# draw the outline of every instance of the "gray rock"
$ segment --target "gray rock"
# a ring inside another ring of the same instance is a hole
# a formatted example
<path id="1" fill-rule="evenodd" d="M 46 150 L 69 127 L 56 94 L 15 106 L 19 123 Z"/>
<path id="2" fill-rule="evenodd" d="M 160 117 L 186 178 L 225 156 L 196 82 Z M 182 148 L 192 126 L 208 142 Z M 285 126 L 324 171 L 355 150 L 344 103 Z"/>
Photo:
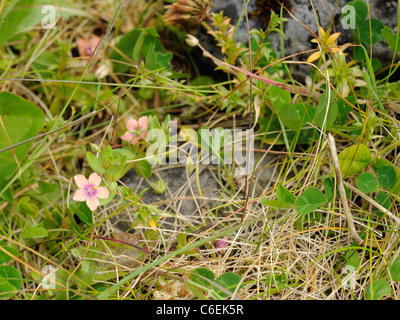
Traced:
<path id="1" fill-rule="evenodd" d="M 244 5 L 243 0 L 213 0 L 213 12 L 218 12 L 223 11 L 224 15 L 231 18 L 231 24 L 235 25 L 239 19 L 244 9 Z M 247 28 L 246 19 L 243 12 L 243 15 L 238 26 L 236 34 L 236 40 L 244 43 L 248 42 Z M 257 19 L 251 17 L 251 12 L 256 10 L 257 8 L 255 0 L 249 2 L 247 9 L 249 20 L 249 26 L 250 30 L 254 29 L 258 29 L 262 27 L 261 22 Z"/>
<path id="2" fill-rule="evenodd" d="M 341 16 L 342 8 L 350 1 L 342 0 L 313 0 L 312 2 L 321 22 L 322 27 L 326 29 L 329 25 L 332 18 L 337 32 L 342 32 L 338 40 L 338 44 L 352 42 L 352 30 L 342 28 Z M 284 24 L 285 44 L 285 56 L 316 48 L 310 41 L 313 37 L 311 33 L 297 21 L 289 16 L 285 17 L 289 20 Z M 396 18 L 397 0 L 369 0 L 371 17 L 375 17 L 381 20 L 383 24 L 388 26 L 397 32 L 396 23 Z M 312 6 L 310 0 L 291 0 L 292 14 L 300 21 L 314 32 L 318 33 L 317 22 L 317 18 Z M 224 11 L 225 15 L 231 17 L 231 22 L 234 26 L 239 18 L 243 9 L 243 0 L 214 0 L 214 12 Z M 380 59 L 383 65 L 390 64 L 393 56 L 393 51 L 388 48 L 386 41 L 382 40 L 373 46 L 373 56 Z M 246 19 L 242 17 L 236 35 L 236 39 L 247 44 L 247 32 Z M 275 33 L 268 36 L 275 50 L 281 57 L 280 35 Z M 250 29 L 262 27 L 259 20 L 249 14 L 250 25 Z M 256 1 L 253 0 L 249 2 L 248 13 L 256 9 Z M 307 55 L 299 55 L 298 60 L 306 60 Z"/>
<path id="3" fill-rule="evenodd" d="M 134 170 L 130 170 L 122 179 L 127 186 L 134 189 L 137 194 L 146 189 L 142 196 L 142 202 L 154 205 L 159 209 L 163 211 L 191 221 L 198 221 L 216 214 L 220 216 L 225 216 L 233 212 L 226 206 L 216 209 L 222 204 L 226 204 L 227 199 L 230 197 L 228 188 L 226 196 L 220 197 L 227 185 L 227 177 L 221 173 L 221 182 L 218 177 L 218 166 L 214 164 L 205 165 L 199 164 L 199 183 L 202 195 L 201 197 L 197 186 L 195 169 L 188 177 L 186 171 L 186 167 L 180 164 L 174 165 L 167 165 L 158 165 L 153 167 L 153 174 L 149 179 L 145 179 L 139 176 Z M 264 194 L 277 175 L 277 164 L 278 158 L 276 155 L 266 154 L 265 150 L 268 146 L 263 146 L 263 151 L 258 153 L 259 142 L 255 141 L 256 149 L 254 154 L 255 164 L 255 170 L 249 196 L 256 197 Z M 128 213 L 122 213 L 112 221 L 119 229 L 124 231 L 129 230 L 132 222 L 132 214 Z M 244 199 L 244 179 L 239 179 L 237 175 L 234 179 L 237 180 L 233 185 L 238 194 L 231 196 L 235 199 Z M 160 179 L 169 184 L 164 193 L 160 194 L 155 193 L 150 184 L 154 183 Z M 210 214 L 208 211 L 210 210 L 214 211 Z M 223 199 L 221 203 L 218 199 Z M 250 187 L 250 181 L 247 186 Z"/>

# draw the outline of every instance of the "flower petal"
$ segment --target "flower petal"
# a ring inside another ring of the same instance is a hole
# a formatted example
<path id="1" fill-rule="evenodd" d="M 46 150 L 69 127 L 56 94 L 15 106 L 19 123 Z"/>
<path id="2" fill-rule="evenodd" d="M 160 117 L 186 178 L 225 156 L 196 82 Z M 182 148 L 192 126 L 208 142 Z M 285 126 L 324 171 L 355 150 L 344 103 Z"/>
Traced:
<path id="1" fill-rule="evenodd" d="M 77 44 L 79 54 L 81 57 L 84 56 L 89 56 L 88 47 L 90 47 L 89 41 L 86 39 L 78 39 Z"/>
<path id="2" fill-rule="evenodd" d="M 96 209 L 99 205 L 99 201 L 96 196 L 93 195 L 89 195 L 86 200 L 86 203 L 89 208 L 91 211 L 95 211 Z"/>
<path id="3" fill-rule="evenodd" d="M 77 189 L 73 197 L 73 200 L 81 202 L 86 200 L 87 196 L 87 193 L 82 189 Z"/>
<path id="4" fill-rule="evenodd" d="M 331 35 L 328 40 L 328 45 L 331 44 L 333 44 L 339 36 L 341 34 L 339 33 L 335 33 Z"/>
<path id="5" fill-rule="evenodd" d="M 138 136 L 134 138 L 131 142 L 132 145 L 134 145 L 143 138 L 140 136 Z"/>
<path id="6" fill-rule="evenodd" d="M 148 126 L 148 117 L 146 116 L 139 118 L 138 122 L 139 124 L 139 128 L 142 129 L 147 128 Z"/>
<path id="7" fill-rule="evenodd" d="M 320 51 L 316 51 L 318 52 L 315 52 L 308 57 L 307 62 L 312 62 L 316 60 L 318 60 L 321 55 Z"/>
<path id="8" fill-rule="evenodd" d="M 130 141 L 137 135 L 132 133 L 128 131 L 124 133 L 125 134 L 121 136 L 121 138 L 122 140 L 130 142 Z"/>
<path id="9" fill-rule="evenodd" d="M 89 176 L 89 180 L 88 178 L 90 184 L 94 184 L 95 187 L 96 185 L 96 187 L 100 185 L 101 181 L 101 177 L 95 172 L 93 173 Z"/>
<path id="10" fill-rule="evenodd" d="M 95 194 L 97 198 L 103 199 L 107 199 L 109 196 L 109 190 L 105 187 L 99 187 L 94 190 L 96 190 Z"/>
<path id="11" fill-rule="evenodd" d="M 93 37 L 88 40 L 88 42 L 93 51 L 94 51 L 94 50 L 100 42 L 101 39 L 100 38 L 96 36 L 97 37 Z"/>
<path id="12" fill-rule="evenodd" d="M 82 188 L 81 189 L 87 186 L 88 184 L 88 182 L 84 175 L 80 174 L 74 176 L 75 183 L 77 184 L 78 188 Z"/>
<path id="13" fill-rule="evenodd" d="M 319 29 L 319 34 L 321 39 L 325 38 L 325 36 L 326 34 L 324 29 L 320 26 Z"/>
<path id="14" fill-rule="evenodd" d="M 132 131 L 136 131 L 138 127 L 138 122 L 134 119 L 130 119 L 126 121 L 125 125 L 127 129 Z"/>

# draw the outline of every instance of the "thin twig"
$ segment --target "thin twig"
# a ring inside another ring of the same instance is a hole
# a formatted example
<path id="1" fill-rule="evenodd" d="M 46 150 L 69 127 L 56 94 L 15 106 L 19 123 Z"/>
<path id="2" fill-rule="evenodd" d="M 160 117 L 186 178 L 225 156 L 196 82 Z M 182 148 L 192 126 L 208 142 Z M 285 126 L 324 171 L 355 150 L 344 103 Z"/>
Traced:
<path id="1" fill-rule="evenodd" d="M 106 31 L 106 33 L 99 43 L 96 47 L 88 63 L 91 65 L 88 66 L 87 73 L 91 73 L 94 67 L 94 64 L 91 64 L 90 63 L 93 61 L 101 50 L 109 36 L 115 24 L 121 10 L 126 1 L 127 0 L 122 0 L 118 6 L 118 7 Z"/>
<path id="2" fill-rule="evenodd" d="M 247 156 L 246 163 L 246 170 L 245 187 L 244 192 L 245 204 L 243 207 L 243 211 L 241 219 L 242 223 L 245 217 L 248 200 L 249 196 L 248 179 L 248 173 L 250 158 L 250 150 L 247 150 L 246 155 Z M 246 0 L 243 0 L 243 1 L 245 12 L 248 39 L 249 53 L 250 72 L 252 72 L 253 67 L 252 62 L 252 52 L 250 34 L 247 7 Z M 252 103 L 253 95 L 252 91 L 253 83 L 253 78 L 250 78 L 250 82 L 249 86 L 250 88 L 249 95 L 250 93 L 249 118 L 249 130 L 253 129 L 252 128 L 252 110 L 253 106 Z M 249 140 L 246 140 L 246 144 L 247 142 Z M 246 138 L 250 139 L 250 137 Z"/>
<path id="3" fill-rule="evenodd" d="M 391 218 L 396 221 L 396 222 L 400 227 L 400 219 L 394 214 L 387 209 L 385 208 L 367 195 L 356 188 L 345 182 L 344 183 L 349 190 L 355 193 L 367 201 L 376 208 L 387 215 Z"/>
<path id="4" fill-rule="evenodd" d="M 339 192 L 342 203 L 343 209 L 346 217 L 350 232 L 352 236 L 359 245 L 363 245 L 364 241 L 358 234 L 355 227 L 352 216 L 347 199 L 346 193 L 344 187 L 338 159 L 337 154 L 334 137 L 329 133 L 327 139 L 331 153 L 332 161 L 334 168 L 336 178 Z"/>

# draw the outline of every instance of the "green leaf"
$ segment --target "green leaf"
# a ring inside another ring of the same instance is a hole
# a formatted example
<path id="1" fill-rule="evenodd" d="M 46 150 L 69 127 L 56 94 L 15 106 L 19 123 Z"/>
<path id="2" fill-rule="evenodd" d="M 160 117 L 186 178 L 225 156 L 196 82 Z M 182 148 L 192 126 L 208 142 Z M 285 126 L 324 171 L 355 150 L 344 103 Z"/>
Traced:
<path id="1" fill-rule="evenodd" d="M 381 205 L 388 210 L 389 210 L 392 204 L 391 200 L 389 195 L 382 191 L 379 191 L 376 196 L 375 199 L 375 201 Z M 376 213 L 381 217 L 383 217 L 385 213 L 377 209 L 376 208 Z"/>
<path id="2" fill-rule="evenodd" d="M 362 50 L 361 46 L 357 46 L 353 47 L 353 55 L 354 59 L 358 61 L 359 62 L 364 63 L 365 61 L 365 55 L 363 49 Z"/>
<path id="3" fill-rule="evenodd" d="M 43 193 L 47 194 L 51 193 L 56 190 L 57 184 L 55 183 L 47 183 L 43 181 L 39 181 L 38 184 L 39 188 Z"/>
<path id="4" fill-rule="evenodd" d="M 5 92 L 0 92 L 0 116 L 6 127 L 0 127 L 0 149 L 1 149 L 37 136 L 44 124 L 44 115 L 41 109 L 34 104 L 16 95 Z M 16 160 L 21 163 L 24 159 L 33 142 L 29 142 L 21 145 L 10 150 L 5 151 L 1 153 L 0 162 L 0 196 L 4 196 L 5 188 L 9 179 L 15 172 L 18 166 Z M 12 198 L 7 201 L 13 202 Z"/>
<path id="5" fill-rule="evenodd" d="M 9 255 L 2 251 L 0 251 L 0 264 L 2 264 L 12 260 L 12 259 Z M 1 246 L 1 247 L 11 254 L 15 256 L 19 255 L 18 254 L 18 252 L 15 248 L 7 246 Z"/>
<path id="6" fill-rule="evenodd" d="M 106 145 L 102 151 L 101 154 L 100 158 L 103 163 L 106 161 L 111 161 L 112 159 L 113 151 L 110 145 Z"/>
<path id="7" fill-rule="evenodd" d="M 370 28 L 370 24 L 369 20 L 365 20 L 360 26 L 360 39 L 364 44 L 369 45 L 371 40 L 373 45 L 380 41 L 383 37 L 381 33 L 381 29 L 385 27 L 384 26 L 383 24 L 379 19 L 375 18 L 371 18 L 371 31 Z"/>
<path id="8" fill-rule="evenodd" d="M 332 202 L 333 200 L 334 192 L 335 180 L 333 177 L 329 177 L 324 180 L 324 186 L 326 198 L 328 199 L 328 202 Z M 347 187 L 343 184 L 347 198 L 350 198 L 350 193 Z M 336 190 L 336 194 L 338 194 L 338 190 Z"/>
<path id="9" fill-rule="evenodd" d="M 395 172 L 396 180 L 395 184 L 391 187 L 389 187 L 389 191 L 390 189 L 396 195 L 400 193 L 400 171 L 397 166 L 392 163 L 388 160 L 383 158 L 380 158 L 375 161 L 373 165 L 376 170 L 383 166 L 385 166 L 389 165 L 393 168 Z"/>
<path id="10" fill-rule="evenodd" d="M 72 214 L 76 214 L 82 222 L 90 226 L 93 224 L 93 214 L 91 210 L 89 209 L 85 203 L 79 203 L 79 205 L 70 205 L 69 209 Z"/>
<path id="11" fill-rule="evenodd" d="M 148 161 L 146 160 L 142 160 L 134 163 L 134 168 L 137 174 L 142 177 L 149 178 L 152 174 L 152 168 Z M 141 158 L 140 156 L 139 159 Z"/>
<path id="12" fill-rule="evenodd" d="M 43 224 L 41 223 L 34 226 L 31 226 L 29 221 L 26 221 L 22 231 L 22 237 L 27 239 L 34 238 L 39 238 L 46 237 L 48 236 L 48 232 L 44 227 L 43 229 Z"/>
<path id="13" fill-rule="evenodd" d="M 241 281 L 241 277 L 240 276 L 236 274 L 231 272 L 228 272 L 223 274 L 215 280 L 215 282 L 233 293 L 236 289 Z M 215 286 L 213 286 L 213 288 L 216 292 L 219 295 L 223 298 L 226 298 L 230 296 Z"/>
<path id="14" fill-rule="evenodd" d="M 91 152 L 87 152 L 87 159 L 88 163 L 92 170 L 98 173 L 104 174 L 105 172 L 105 170 L 103 166 L 102 160 L 98 158 L 93 154 Z"/>
<path id="15" fill-rule="evenodd" d="M 29 196 L 25 196 L 18 202 L 18 206 L 17 206 L 20 213 L 25 214 L 32 216 L 37 216 L 39 211 L 38 207 L 34 204 L 29 202 L 30 201 L 30 197 Z"/>
<path id="16" fill-rule="evenodd" d="M 118 148 L 119 149 L 114 149 L 113 152 L 114 155 L 118 155 L 122 157 L 126 156 L 127 161 L 134 160 L 136 156 L 136 154 L 135 153 L 130 151 L 126 149 Z"/>
<path id="17" fill-rule="evenodd" d="M 211 270 L 204 268 L 196 268 L 190 275 L 190 280 L 191 280 L 196 283 L 197 283 L 206 287 L 210 287 L 211 283 L 208 281 L 198 276 L 199 275 L 208 279 L 212 281 L 214 281 L 214 274 Z"/>
<path id="18" fill-rule="evenodd" d="M 290 204 L 294 204 L 296 200 L 296 197 L 285 187 L 284 187 L 282 183 L 279 183 L 277 187 L 276 196 L 277 200 L 281 200 L 282 201 Z"/>
<path id="19" fill-rule="evenodd" d="M 383 166 L 379 167 L 377 171 L 379 184 L 382 187 L 389 187 L 393 185 L 396 181 L 396 172 L 394 168 L 392 166 L 388 165 L 387 166 Z"/>
<path id="20" fill-rule="evenodd" d="M 159 36 L 155 28 L 151 27 L 152 28 L 137 28 L 125 34 L 116 45 L 115 47 L 125 55 L 137 63 L 139 62 L 140 58 L 144 58 L 146 67 L 152 70 L 170 66 L 170 61 L 172 58 L 172 53 L 168 52 L 164 52 L 161 42 L 158 38 Z M 113 62 L 115 63 L 114 72 L 119 73 L 123 73 L 129 71 L 129 65 L 124 64 L 120 64 Z M 120 55 L 117 51 L 113 51 L 109 57 L 113 60 L 128 63 L 130 62 Z"/>
<path id="21" fill-rule="evenodd" d="M 48 12 L 42 14 L 42 8 L 46 5 L 51 5 L 55 10 L 56 19 L 60 17 L 67 18 L 73 16 L 78 16 L 86 14 L 82 11 L 66 6 L 62 1 L 58 0 L 56 6 L 53 0 L 13 0 L 10 4 L 6 5 L 6 9 L 0 14 L 0 48 L 9 40 L 18 34 L 28 30 L 45 19 Z M 45 23 L 50 23 L 49 21 L 45 21 Z"/>
<path id="22" fill-rule="evenodd" d="M 391 277 L 393 281 L 400 281 L 400 257 L 399 257 L 390 265 L 389 269 Z"/>
<path id="23" fill-rule="evenodd" d="M 209 85 L 214 84 L 215 84 L 215 80 L 212 77 L 208 76 L 198 76 L 191 81 L 191 85 L 194 86 L 200 86 L 202 90 L 213 90 L 211 86 Z"/>
<path id="24" fill-rule="evenodd" d="M 291 94 L 288 92 L 276 86 L 270 86 L 269 93 L 270 99 L 271 99 L 274 106 L 278 113 L 280 108 L 283 104 L 289 104 L 291 101 Z"/>
<path id="25" fill-rule="evenodd" d="M 345 255 L 346 263 L 346 265 L 349 265 L 357 269 L 360 266 L 361 260 L 356 250 L 348 250 Z"/>
<path id="26" fill-rule="evenodd" d="M 389 296 L 391 293 L 391 288 L 389 284 L 386 279 L 382 278 L 375 281 L 367 287 L 366 292 L 366 299 L 369 300 L 379 300 L 386 296 Z"/>
<path id="27" fill-rule="evenodd" d="M 380 60 L 376 58 L 372 58 L 371 63 L 373 70 L 374 73 L 378 71 L 382 68 L 382 64 Z"/>
<path id="28" fill-rule="evenodd" d="M 375 191 L 378 187 L 378 183 L 375 177 L 375 176 L 368 172 L 365 172 L 358 176 L 356 182 L 358 189 L 364 193 L 370 193 Z"/>
<path id="29" fill-rule="evenodd" d="M 296 202 L 294 207 L 298 213 L 302 214 L 306 214 L 310 213 L 325 204 L 327 200 L 326 199 L 325 195 L 318 189 L 314 187 L 309 187 L 299 196 Z"/>
<path id="30" fill-rule="evenodd" d="M 18 293 L 19 289 L 20 291 L 22 287 L 22 279 L 20 274 L 18 270 L 15 268 L 11 266 L 0 266 L 0 296 L 2 299 L 11 297 Z"/>
<path id="31" fill-rule="evenodd" d="M 261 199 L 261 204 L 268 207 L 279 209 L 288 209 L 292 208 L 292 204 L 290 203 L 285 202 L 281 200 L 275 200 Z"/>
<path id="32" fill-rule="evenodd" d="M 334 193 L 334 179 L 332 178 L 326 178 L 324 181 L 324 188 L 326 197 L 329 203 L 333 201 Z"/>
<path id="33" fill-rule="evenodd" d="M 138 62 L 140 58 L 141 53 L 144 40 L 145 33 L 143 32 L 141 32 L 136 42 L 135 43 L 133 50 L 132 56 L 132 60 L 136 62 Z"/>
<path id="34" fill-rule="evenodd" d="M 338 111 L 338 115 L 344 117 L 342 116 L 346 116 L 350 113 L 349 112 L 353 110 L 352 106 L 342 99 L 340 99 L 337 101 Z M 356 98 L 353 96 L 349 96 L 345 98 L 348 102 L 354 105 L 356 104 Z"/>
<path id="35" fill-rule="evenodd" d="M 361 25 L 362 22 L 367 18 L 368 12 L 368 8 L 366 4 L 362 1 L 360 0 L 356 0 L 358 1 L 352 1 L 347 4 L 352 6 L 355 8 L 356 18 L 356 22 L 357 26 Z"/>
<path id="36" fill-rule="evenodd" d="M 156 51 L 155 46 L 153 43 L 149 48 L 145 57 L 145 65 L 147 69 L 151 70 L 155 70 L 167 67 L 171 66 L 170 65 L 169 63 L 172 58 L 172 53 L 168 52 L 166 53 L 158 51 Z"/>
<path id="37" fill-rule="evenodd" d="M 326 90 L 321 96 L 318 103 L 315 113 L 315 116 L 314 121 L 317 126 L 321 128 L 325 120 L 325 123 L 326 127 L 330 127 L 335 121 L 338 114 L 338 108 L 337 104 L 334 100 L 335 96 L 335 92 L 331 92 L 330 101 L 328 105 L 328 93 Z M 328 114 L 326 115 L 326 111 L 328 107 L 329 106 Z"/>
<path id="38" fill-rule="evenodd" d="M 381 30 L 381 33 L 383 37 L 388 44 L 389 48 L 398 53 L 400 52 L 400 40 L 399 33 L 396 35 L 392 30 L 392 29 L 387 26 L 383 26 L 385 27 Z"/>
<path id="39" fill-rule="evenodd" d="M 343 177 L 345 177 L 360 173 L 363 169 L 367 167 L 372 161 L 372 157 L 369 149 L 366 145 L 362 144 L 357 144 L 359 145 L 354 145 L 343 150 L 338 156 L 339 164 Z"/>
<path id="40" fill-rule="evenodd" d="M 307 113 L 305 107 L 302 103 L 290 104 L 284 103 L 280 108 L 278 114 L 284 125 L 295 132 L 299 131 L 303 126 L 303 124 L 311 121 L 312 117 L 310 114 L 313 109 L 308 107 Z"/>
<path id="41" fill-rule="evenodd" d="M 115 160 L 114 160 L 112 164 L 114 166 L 106 170 L 106 175 L 110 180 L 115 181 L 119 179 L 123 176 L 124 170 L 126 163 L 127 159 L 126 156 L 122 156 Z"/>
<path id="42" fill-rule="evenodd" d="M 165 191 L 168 185 L 168 183 L 161 179 L 160 179 L 153 183 L 152 182 L 152 187 L 154 191 L 155 192 L 159 194 L 163 194 Z"/>

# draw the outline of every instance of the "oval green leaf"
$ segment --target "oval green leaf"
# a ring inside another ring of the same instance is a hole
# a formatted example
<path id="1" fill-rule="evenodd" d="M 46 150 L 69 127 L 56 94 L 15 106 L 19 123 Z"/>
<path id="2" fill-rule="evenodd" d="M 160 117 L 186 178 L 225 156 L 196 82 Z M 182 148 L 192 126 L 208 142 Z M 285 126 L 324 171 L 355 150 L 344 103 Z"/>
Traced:
<path id="1" fill-rule="evenodd" d="M 22 287 L 22 279 L 20 274 L 18 270 L 15 268 L 11 266 L 0 266 L 0 296 L 2 299 L 11 297 L 18 293 L 19 289 L 20 291 Z"/>
<path id="2" fill-rule="evenodd" d="M 384 158 L 380 158 L 375 161 L 374 164 L 373 163 L 375 169 L 378 170 L 380 167 L 389 165 L 390 166 L 394 169 L 396 177 L 396 181 L 394 185 L 388 188 L 395 194 L 399 194 L 400 192 L 400 171 L 397 166 L 392 163 L 388 160 Z"/>
<path id="3" fill-rule="evenodd" d="M 377 172 L 379 184 L 382 187 L 389 187 L 395 184 L 396 180 L 396 173 L 395 169 L 391 166 L 390 165 L 386 165 L 378 168 Z"/>
<path id="4" fill-rule="evenodd" d="M 147 160 L 142 160 L 140 161 L 134 162 L 134 168 L 137 174 L 142 177 L 149 178 L 152 174 L 152 167 Z M 142 157 L 138 157 L 138 159 L 140 158 Z"/>
<path id="5" fill-rule="evenodd" d="M 37 136 L 44 124 L 44 115 L 41 109 L 31 102 L 11 93 L 4 92 L 0 92 L 0 114 L 5 127 L 0 128 L 0 149 L 5 148 L 17 143 L 22 142 L 30 138 Z M 7 150 L 1 153 L 0 162 L 0 196 L 5 194 L 4 188 L 7 184 L 9 179 L 14 173 L 18 166 L 17 161 L 22 162 L 25 157 L 27 152 L 32 144 L 32 142 L 25 143 L 11 150 Z M 7 201 L 12 202 L 12 198 Z"/>
<path id="6" fill-rule="evenodd" d="M 102 160 L 100 159 L 90 152 L 87 152 L 87 159 L 88 163 L 92 170 L 98 173 L 103 174 L 105 173 L 105 170 L 103 166 Z"/>
<path id="7" fill-rule="evenodd" d="M 335 121 L 338 115 L 338 108 L 337 104 L 334 100 L 335 96 L 335 92 L 331 92 L 329 103 L 328 102 L 328 92 L 325 91 L 321 96 L 316 109 L 315 114 L 314 122 L 318 127 L 322 128 L 325 120 L 325 126 L 328 127 L 332 125 Z M 329 108 L 327 112 L 327 110 L 328 106 Z"/>
<path id="8" fill-rule="evenodd" d="M 376 196 L 375 199 L 375 201 L 381 205 L 386 209 L 389 210 L 392 205 L 392 203 L 389 195 L 382 191 L 379 191 Z M 385 213 L 377 209 L 374 211 L 381 217 L 383 217 Z"/>
<path id="9" fill-rule="evenodd" d="M 29 220 L 27 220 L 23 228 L 22 233 L 22 237 L 27 239 L 32 238 L 36 238 L 47 237 L 48 235 L 48 231 L 44 228 L 43 227 L 42 223 L 39 224 L 34 226 L 31 226 Z"/>
<path id="10" fill-rule="evenodd" d="M 366 292 L 366 299 L 369 300 L 379 300 L 386 296 L 389 296 L 391 293 L 391 288 L 387 280 L 383 278 L 382 278 L 375 281 L 367 287 Z"/>
<path id="11" fill-rule="evenodd" d="M 278 113 L 280 119 L 284 125 L 295 132 L 299 131 L 303 126 L 303 124 L 308 122 L 312 119 L 308 112 L 306 112 L 304 105 L 301 103 L 294 104 L 283 104 L 280 108 Z M 310 107 L 309 110 L 313 110 Z"/>
<path id="12" fill-rule="evenodd" d="M 0 251 L 0 264 L 6 263 L 7 262 L 13 259 L 6 253 L 2 251 Z M 18 251 L 14 248 L 7 246 L 2 246 L 2 250 L 3 249 L 11 254 L 15 256 L 18 254 Z"/>
<path id="13" fill-rule="evenodd" d="M 375 44 L 380 41 L 383 37 L 381 33 L 381 29 L 385 28 L 383 24 L 379 19 L 375 18 L 371 18 L 371 21 L 367 20 L 364 21 L 360 26 L 360 39 L 364 44 L 369 45 L 370 45 L 372 40 L 372 44 Z"/>
<path id="14" fill-rule="evenodd" d="M 391 28 L 387 26 L 383 26 L 385 27 L 381 30 L 381 34 L 388 44 L 389 48 L 398 53 L 400 52 L 400 42 L 398 38 L 399 38 L 400 33 L 397 34 L 397 35 L 393 32 Z"/>
<path id="15" fill-rule="evenodd" d="M 297 212 L 301 214 L 307 214 L 312 212 L 320 207 L 325 204 L 327 200 L 326 199 L 325 195 L 318 189 L 314 187 L 309 187 L 299 196 L 296 202 L 294 207 Z"/>
<path id="16" fill-rule="evenodd" d="M 399 257 L 390 265 L 389 269 L 391 277 L 393 281 L 400 281 L 400 257 Z"/>
<path id="17" fill-rule="evenodd" d="M 355 8 L 356 20 L 357 26 L 361 25 L 361 24 L 366 18 L 368 14 L 368 8 L 366 4 L 361 0 L 355 0 L 357 1 L 352 1 L 346 4 L 352 6 Z M 342 19 L 343 19 L 347 16 L 344 14 L 348 12 L 344 12 L 343 14 L 342 12 Z"/>
<path id="18" fill-rule="evenodd" d="M 368 172 L 364 172 L 366 173 L 363 173 L 357 177 L 356 182 L 358 189 L 364 193 L 371 193 L 375 191 L 378 187 L 378 183 L 376 178 L 375 177 L 375 176 Z"/>
<path id="19" fill-rule="evenodd" d="M 367 167 L 372 161 L 372 157 L 369 149 L 366 145 L 362 144 L 357 144 L 359 145 L 354 145 L 347 148 L 342 151 L 338 156 L 339 164 L 343 177 L 345 177 L 360 173 L 363 169 Z"/>
<path id="20" fill-rule="evenodd" d="M 215 280 L 216 283 L 233 293 L 234 292 L 241 281 L 241 277 L 240 276 L 236 274 L 231 272 L 228 272 L 223 274 Z M 229 297 L 229 295 L 220 289 L 215 286 L 213 286 L 213 288 L 217 294 L 223 298 L 225 298 Z"/>
<path id="21" fill-rule="evenodd" d="M 214 281 L 214 274 L 211 270 L 204 268 L 197 268 L 191 273 L 190 278 L 190 280 L 206 287 L 208 287 L 212 284 L 210 282 L 203 278 L 206 278 L 212 281 Z"/>

